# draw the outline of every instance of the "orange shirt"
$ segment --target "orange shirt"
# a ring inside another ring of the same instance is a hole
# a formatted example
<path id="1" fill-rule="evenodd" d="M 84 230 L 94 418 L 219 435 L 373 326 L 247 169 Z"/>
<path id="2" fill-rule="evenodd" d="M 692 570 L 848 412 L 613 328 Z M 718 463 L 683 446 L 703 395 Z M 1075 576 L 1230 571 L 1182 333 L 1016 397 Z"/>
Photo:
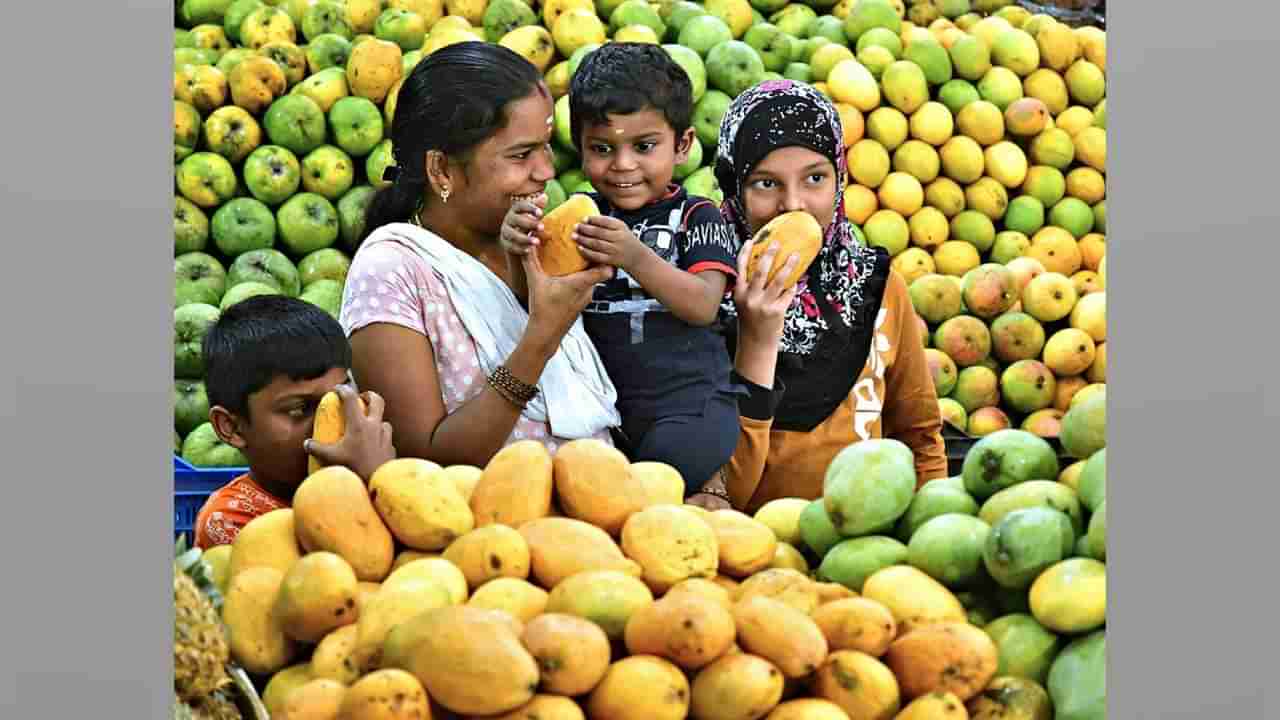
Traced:
<path id="1" fill-rule="evenodd" d="M 255 518 L 275 510 L 289 507 L 289 504 L 277 498 L 253 481 L 247 473 L 236 478 L 210 495 L 198 513 L 194 529 L 196 545 L 204 550 L 220 545 L 232 543 L 241 528 Z"/>
<path id="2" fill-rule="evenodd" d="M 933 382 L 906 283 L 900 274 L 891 270 L 880 311 L 875 321 L 875 334 L 868 360 L 850 394 L 831 416 L 807 433 L 772 430 L 772 420 L 741 416 L 739 442 L 726 471 L 727 489 L 734 507 L 752 514 L 770 500 L 785 497 L 820 498 L 826 470 L 835 455 L 852 443 L 873 438 L 894 438 L 911 447 L 916 461 L 917 486 L 929 480 L 947 477 L 947 461 L 941 432 L 942 422 Z"/>

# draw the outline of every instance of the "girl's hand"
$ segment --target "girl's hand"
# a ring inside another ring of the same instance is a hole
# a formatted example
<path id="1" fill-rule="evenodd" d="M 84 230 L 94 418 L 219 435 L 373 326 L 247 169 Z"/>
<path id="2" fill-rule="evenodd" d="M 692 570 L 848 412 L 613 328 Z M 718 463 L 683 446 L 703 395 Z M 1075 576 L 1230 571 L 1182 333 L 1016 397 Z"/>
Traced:
<path id="1" fill-rule="evenodd" d="M 719 494 L 727 494 L 724 471 L 720 470 L 703 487 L 699 492 L 695 492 L 686 499 L 686 503 L 712 511 L 723 509 L 732 509 L 731 503 Z"/>
<path id="2" fill-rule="evenodd" d="M 770 243 L 752 274 L 748 277 L 747 266 L 754 244 L 754 240 L 745 243 L 738 256 L 738 273 L 733 291 L 733 298 L 738 316 L 740 342 L 778 343 L 783 333 L 785 315 L 796 294 L 796 284 L 786 289 L 783 285 L 799 261 L 798 255 L 794 253 L 788 256 L 784 265 L 771 282 L 766 281 L 779 249 L 777 240 Z"/>

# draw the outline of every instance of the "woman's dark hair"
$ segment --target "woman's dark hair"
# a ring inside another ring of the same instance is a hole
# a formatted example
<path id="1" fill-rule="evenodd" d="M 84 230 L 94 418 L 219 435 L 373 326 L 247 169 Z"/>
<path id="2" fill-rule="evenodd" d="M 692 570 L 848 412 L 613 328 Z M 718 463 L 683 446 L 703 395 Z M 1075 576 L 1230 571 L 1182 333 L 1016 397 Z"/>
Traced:
<path id="1" fill-rule="evenodd" d="M 434 52 L 418 63 L 399 89 L 390 136 L 396 165 L 400 172 L 392 184 L 376 192 L 366 212 L 363 237 L 387 223 L 407 220 L 422 201 L 427 183 L 425 155 L 436 149 L 454 157 L 465 157 L 467 152 L 503 128 L 508 120 L 506 109 L 510 103 L 528 96 L 542 80 L 537 68 L 520 55 L 505 47 L 481 42 L 464 42 L 449 45 Z"/>

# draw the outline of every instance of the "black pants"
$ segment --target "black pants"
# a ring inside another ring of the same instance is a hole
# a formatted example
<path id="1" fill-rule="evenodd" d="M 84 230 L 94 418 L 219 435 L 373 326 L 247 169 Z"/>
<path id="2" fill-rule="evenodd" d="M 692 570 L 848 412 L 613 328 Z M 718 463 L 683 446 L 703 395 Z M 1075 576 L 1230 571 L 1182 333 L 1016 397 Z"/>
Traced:
<path id="1" fill-rule="evenodd" d="M 623 418 L 621 438 L 614 438 L 633 462 L 654 461 L 666 463 L 678 470 L 684 480 L 686 497 L 698 491 L 729 461 L 735 451 L 739 436 L 740 426 L 736 394 L 722 390 L 713 393 L 702 414 L 671 415 L 659 418 Z"/>

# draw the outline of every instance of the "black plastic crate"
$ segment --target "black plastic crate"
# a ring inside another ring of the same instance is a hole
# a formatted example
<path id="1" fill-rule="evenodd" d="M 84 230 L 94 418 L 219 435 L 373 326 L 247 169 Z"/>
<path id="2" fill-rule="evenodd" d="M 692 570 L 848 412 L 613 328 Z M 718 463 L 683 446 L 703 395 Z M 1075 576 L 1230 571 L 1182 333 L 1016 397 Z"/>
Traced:
<path id="1" fill-rule="evenodd" d="M 942 433 L 948 465 L 948 476 L 954 477 L 961 474 L 964 460 L 968 452 L 981 438 L 969 435 L 944 421 Z M 1060 469 L 1064 469 L 1078 460 L 1068 455 L 1057 438 L 1045 438 L 1054 450 L 1058 458 Z"/>

